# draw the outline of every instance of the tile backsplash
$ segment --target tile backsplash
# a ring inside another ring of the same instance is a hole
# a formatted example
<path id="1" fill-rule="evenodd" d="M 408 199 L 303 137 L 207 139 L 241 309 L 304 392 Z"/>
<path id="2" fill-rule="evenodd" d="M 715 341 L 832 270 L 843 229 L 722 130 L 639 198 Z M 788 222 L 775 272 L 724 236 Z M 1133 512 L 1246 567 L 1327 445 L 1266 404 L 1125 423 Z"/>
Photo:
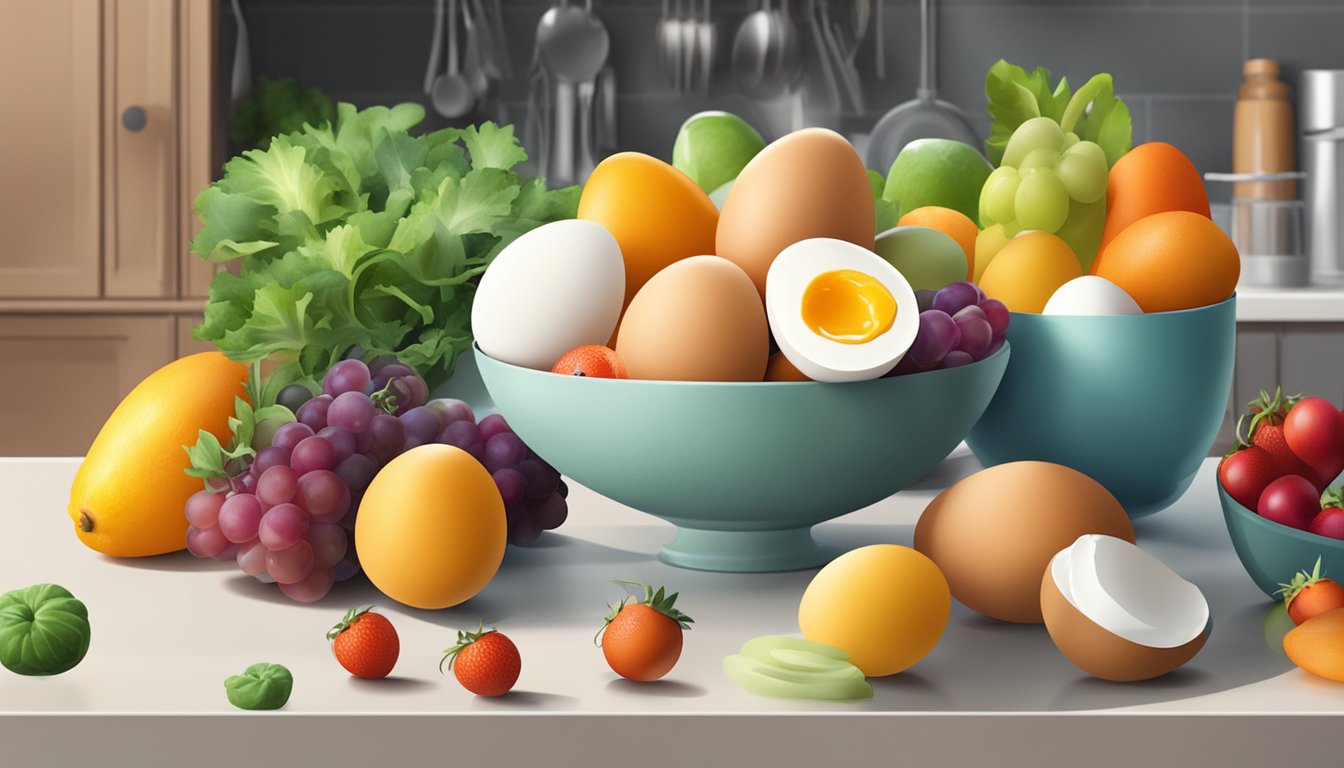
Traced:
<path id="1" fill-rule="evenodd" d="M 967 110 L 981 134 L 987 131 L 983 89 L 985 70 L 999 57 L 1027 67 L 1043 66 L 1077 84 L 1096 72 L 1111 72 L 1133 115 L 1135 141 L 1164 140 L 1183 148 L 1201 171 L 1230 170 L 1232 113 L 1244 58 L 1278 58 L 1291 85 L 1303 68 L 1344 68 L 1344 1 L 1227 0 L 943 0 L 937 13 L 937 72 L 939 96 Z M 288 76 L 360 105 L 426 100 L 421 91 L 433 29 L 434 0 L 245 0 L 254 75 Z M 718 36 L 714 76 L 708 96 L 674 94 L 660 73 L 653 43 L 662 0 L 596 0 L 595 10 L 609 29 L 619 89 L 620 147 L 667 157 L 681 120 L 702 109 L 724 109 L 742 114 L 769 135 L 785 130 L 736 90 L 728 70 L 732 37 L 746 14 L 757 5 L 753 0 L 717 0 L 711 3 Z M 884 3 L 887 78 L 875 78 L 871 31 L 856 56 L 868 110 L 843 116 L 840 127 L 848 133 L 865 133 L 887 109 L 914 96 L 919 77 L 919 5 L 917 0 L 876 0 Z M 526 95 L 525 73 L 531 59 L 536 23 L 550 3 L 542 0 L 502 0 L 506 33 L 518 78 L 500 86 L 498 104 L 466 118 L 523 121 Z M 220 84 L 227 88 L 236 29 L 229 3 L 221 2 Z M 1212 188 L 1214 198 L 1226 198 L 1227 188 Z M 446 124 L 431 112 L 430 125 Z"/>

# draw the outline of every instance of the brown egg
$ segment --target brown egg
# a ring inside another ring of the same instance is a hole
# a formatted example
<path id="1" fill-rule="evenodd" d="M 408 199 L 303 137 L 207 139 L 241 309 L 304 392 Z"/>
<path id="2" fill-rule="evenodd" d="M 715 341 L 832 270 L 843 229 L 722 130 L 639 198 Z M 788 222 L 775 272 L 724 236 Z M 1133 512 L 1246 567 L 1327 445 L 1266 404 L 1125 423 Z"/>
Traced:
<path id="1" fill-rule="evenodd" d="M 1134 528 L 1120 503 L 1098 482 L 1071 468 L 1046 462 L 1022 461 L 987 468 L 956 483 L 933 499 L 921 516 L 915 529 L 914 548 L 931 558 L 945 574 L 954 597 L 973 610 L 999 620 L 1021 623 L 1042 623 L 1041 596 L 1042 577 L 1054 555 L 1087 533 L 1108 534 L 1134 543 Z"/>
<path id="2" fill-rule="evenodd" d="M 845 138 L 828 129 L 812 128 L 794 132 L 768 145 L 748 163 L 734 182 L 720 212 L 716 234 L 716 253 L 744 268 L 763 297 L 767 272 L 774 257 L 788 245 L 810 238 L 827 237 L 849 241 L 870 250 L 874 249 L 875 217 L 872 188 L 861 158 Z"/>
<path id="3" fill-rule="evenodd" d="M 696 256 L 675 262 L 654 275 L 632 299 L 619 328 L 616 351 L 625 363 L 630 379 L 698 381 L 761 381 L 765 373 L 769 352 L 767 322 L 763 304 L 748 275 L 733 263 L 716 256 Z"/>

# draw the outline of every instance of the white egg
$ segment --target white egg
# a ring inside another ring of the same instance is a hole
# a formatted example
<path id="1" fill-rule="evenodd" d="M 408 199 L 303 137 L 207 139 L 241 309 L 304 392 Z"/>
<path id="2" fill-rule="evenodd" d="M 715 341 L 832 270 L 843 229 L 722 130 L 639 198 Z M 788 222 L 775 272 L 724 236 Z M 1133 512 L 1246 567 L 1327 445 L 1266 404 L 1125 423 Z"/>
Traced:
<path id="1" fill-rule="evenodd" d="M 1115 283 L 1099 276 L 1085 275 L 1066 282 L 1053 293 L 1043 309 L 1044 315 L 1112 315 L 1141 314 L 1142 310 L 1132 297 Z"/>
<path id="2" fill-rule="evenodd" d="M 799 241 L 781 251 L 771 264 L 766 279 L 766 305 L 768 321 L 783 355 L 801 372 L 817 382 L 847 382 L 879 378 L 898 364 L 914 340 L 919 326 L 917 302 L 912 287 L 897 269 L 873 252 L 849 242 L 825 237 Z"/>
<path id="3" fill-rule="evenodd" d="M 562 354 L 580 345 L 606 345 L 617 325 L 623 305 L 625 289 L 624 261 L 617 241 L 602 225 L 586 220 L 573 219 L 548 223 L 524 234 L 501 251 L 482 276 L 473 301 L 471 325 L 477 343 L 485 354 L 502 362 L 548 371 Z"/>

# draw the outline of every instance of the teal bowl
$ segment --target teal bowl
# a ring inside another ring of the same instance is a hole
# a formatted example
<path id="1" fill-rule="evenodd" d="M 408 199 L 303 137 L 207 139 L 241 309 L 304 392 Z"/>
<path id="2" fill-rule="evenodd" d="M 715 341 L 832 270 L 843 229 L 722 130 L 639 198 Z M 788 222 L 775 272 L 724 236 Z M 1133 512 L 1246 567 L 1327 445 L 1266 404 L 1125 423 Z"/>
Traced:
<path id="1" fill-rule="evenodd" d="M 1282 582 L 1287 584 L 1298 571 L 1311 571 L 1319 556 L 1323 572 L 1337 578 L 1344 578 L 1344 541 L 1321 536 L 1273 522 L 1242 506 L 1226 492 L 1221 482 L 1217 481 L 1219 497 L 1228 531 L 1236 553 L 1248 575 L 1267 596 L 1274 597 Z"/>
<path id="2" fill-rule="evenodd" d="M 1186 311 L 1116 316 L 1054 316 L 1014 313 L 1006 336 L 1013 348 L 1012 361 L 989 407 L 967 437 L 967 443 L 984 466 L 1024 460 L 1040 460 L 1066 465 L 1091 476 L 1108 489 L 1134 518 L 1166 509 L 1188 489 L 1217 435 L 1226 413 L 1235 359 L 1236 317 L 1234 296 L 1218 304 Z"/>
<path id="3" fill-rule="evenodd" d="M 566 476 L 615 501 L 672 522 L 678 531 L 659 556 L 668 564 L 701 570 L 747 572 L 794 570 L 817 566 L 830 558 L 812 539 L 810 527 L 886 498 L 922 477 L 958 445 L 989 403 L 1007 367 L 1010 346 L 1006 345 L 983 361 L 956 368 L 853 383 L 738 383 L 619 380 L 565 376 L 506 364 L 474 351 L 482 380 L 499 411 L 525 442 Z"/>

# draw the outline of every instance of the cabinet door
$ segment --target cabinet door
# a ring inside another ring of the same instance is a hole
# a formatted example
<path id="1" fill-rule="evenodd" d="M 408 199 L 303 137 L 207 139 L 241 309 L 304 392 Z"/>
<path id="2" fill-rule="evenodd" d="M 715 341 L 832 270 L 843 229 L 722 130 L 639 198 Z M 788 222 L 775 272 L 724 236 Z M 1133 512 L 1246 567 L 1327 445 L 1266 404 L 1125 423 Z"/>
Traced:
<path id="1" fill-rule="evenodd" d="M 219 90 L 216 72 L 216 20 L 220 12 L 216 0 L 183 0 L 179 5 L 179 178 L 180 190 L 178 205 L 180 223 L 178 249 L 182 257 L 179 273 L 179 296 L 186 298 L 202 298 L 207 296 L 210 282 L 218 268 L 217 263 L 207 262 L 189 251 L 188 244 L 200 230 L 201 224 L 194 211 L 194 198 L 211 183 L 220 165 L 221 145 L 216 103 Z"/>
<path id="2" fill-rule="evenodd" d="M 175 357 L 175 328 L 172 316 L 44 315 L 0 316 L 0 359 L 5 361 L 6 376 L 0 376 L 0 456 L 82 456 L 113 409 L 139 381 Z"/>
<path id="3" fill-rule="evenodd" d="M 177 268 L 182 248 L 178 225 L 177 3 L 172 0 L 106 0 L 104 32 L 104 125 L 108 137 L 104 171 L 105 186 L 104 293 L 110 297 L 160 297 L 177 295 Z"/>
<path id="4" fill-rule="evenodd" d="M 193 329 L 203 321 L 203 315 L 180 315 L 175 317 L 176 325 L 176 357 L 179 358 L 202 352 L 214 351 L 216 348 L 212 342 L 196 341 L 192 336 Z"/>
<path id="5" fill-rule="evenodd" d="M 0 109 L 4 116 L 0 129 L 0 227 L 6 240 L 0 250 L 0 298 L 76 298 L 97 296 L 100 288 L 100 217 L 102 208 L 100 130 L 101 3 L 97 0 L 0 0 Z"/>

